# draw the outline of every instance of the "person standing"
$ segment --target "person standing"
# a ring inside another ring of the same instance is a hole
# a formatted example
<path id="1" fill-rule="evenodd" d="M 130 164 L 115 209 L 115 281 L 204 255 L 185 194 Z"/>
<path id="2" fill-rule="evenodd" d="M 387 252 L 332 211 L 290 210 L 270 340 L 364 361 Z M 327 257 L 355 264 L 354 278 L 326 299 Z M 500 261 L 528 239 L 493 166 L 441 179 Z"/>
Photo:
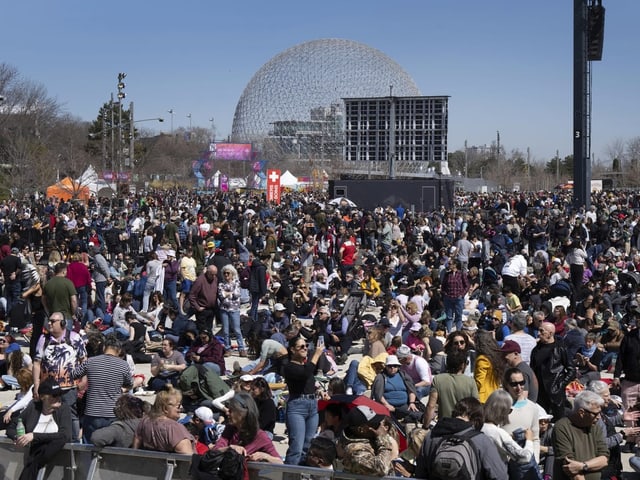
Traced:
<path id="1" fill-rule="evenodd" d="M 196 322 L 196 326 L 199 331 L 207 330 L 212 331 L 215 326 L 214 323 L 217 308 L 218 288 L 217 267 L 214 265 L 207 265 L 203 274 L 198 277 L 194 283 L 189 294 L 189 302 L 192 309 L 195 310 Z"/>
<path id="2" fill-rule="evenodd" d="M 133 385 L 131 371 L 128 363 L 119 356 L 122 349 L 122 345 L 115 335 L 108 335 L 104 341 L 104 353 L 90 358 L 73 370 L 73 376 L 76 380 L 86 375 L 88 382 L 88 387 L 85 393 L 86 399 L 86 408 L 82 418 L 83 438 L 83 443 L 90 443 L 93 432 L 98 429 L 108 426 L 116 420 L 114 410 L 117 401 L 124 389 L 130 389 Z"/>
<path id="3" fill-rule="evenodd" d="M 442 280 L 441 289 L 445 309 L 447 333 L 451 332 L 455 321 L 456 331 L 462 330 L 462 317 L 464 302 L 464 298 L 469 288 L 469 281 L 466 273 L 460 271 L 460 262 L 457 260 L 449 260 L 449 267 L 445 272 Z"/>
<path id="4" fill-rule="evenodd" d="M 167 258 L 162 263 L 162 267 L 164 270 L 164 275 L 163 294 L 165 305 L 172 306 L 178 309 L 177 280 L 180 269 L 180 265 L 176 258 L 176 250 L 167 250 Z"/>
<path id="5" fill-rule="evenodd" d="M 77 300 L 77 293 L 73 282 L 67 278 L 67 264 L 63 262 L 58 262 L 54 268 L 54 276 L 44 284 L 44 293 L 42 300 L 46 311 L 51 312 L 60 312 L 64 316 L 66 328 L 70 330 L 73 328 L 73 322 L 76 317 L 76 313 L 78 305 Z"/>
<path id="6" fill-rule="evenodd" d="M 21 290 L 20 273 L 22 269 L 22 263 L 19 254 L 19 250 L 16 246 L 10 249 L 10 254 L 4 257 L 0 262 L 0 269 L 2 272 L 4 279 L 4 294 L 6 301 L 6 310 L 7 314 L 10 314 L 13 305 L 19 299 Z"/>
<path id="7" fill-rule="evenodd" d="M 196 260 L 193 257 L 193 248 L 189 246 L 180 261 L 180 275 L 182 280 L 181 285 L 181 290 L 178 302 L 179 304 L 179 312 L 184 315 L 184 300 L 187 298 L 193 284 L 197 278 Z"/>
<path id="8" fill-rule="evenodd" d="M 231 346 L 230 329 L 233 328 L 237 342 L 240 357 L 246 357 L 247 353 L 241 330 L 240 317 L 241 291 L 237 270 L 231 264 L 223 266 L 222 271 L 223 281 L 219 284 L 220 314 L 222 322 L 224 341 L 224 346 L 226 351 L 225 355 L 231 355 Z"/>
<path id="9" fill-rule="evenodd" d="M 265 296 L 267 292 L 267 272 L 265 264 L 260 260 L 264 257 L 268 258 L 268 255 L 261 255 L 259 259 L 252 254 L 250 261 L 250 268 L 249 291 L 251 295 L 251 306 L 249 316 L 254 322 L 258 321 L 258 308 L 261 298 Z"/>
<path id="10" fill-rule="evenodd" d="M 85 344 L 79 334 L 66 328 L 66 320 L 61 312 L 55 312 L 50 315 L 47 327 L 48 333 L 40 337 L 37 347 L 32 367 L 34 386 L 34 399 L 39 400 L 37 393 L 41 382 L 51 376 L 56 381 L 62 390 L 63 403 L 70 405 L 73 429 L 73 441 L 79 441 L 79 420 L 76 407 L 77 395 L 77 387 L 70 373 L 86 359 L 87 355 Z"/>
<path id="11" fill-rule="evenodd" d="M 104 255 L 107 251 L 107 247 L 103 246 L 99 248 L 92 248 L 91 251 L 94 260 L 93 264 L 92 277 L 95 283 L 96 292 L 95 303 L 95 313 L 97 317 L 103 317 L 106 312 L 106 305 L 105 292 L 107 284 L 111 277 L 110 272 L 109 264 Z"/>
<path id="12" fill-rule="evenodd" d="M 152 292 L 159 290 L 156 286 L 159 276 L 163 267 L 163 263 L 159 260 L 156 251 L 149 253 L 149 260 L 146 264 L 145 268 L 146 274 L 146 278 L 143 297 L 142 308 L 143 311 L 148 311 L 149 302 L 149 298 Z"/>
<path id="13" fill-rule="evenodd" d="M 289 361 L 284 367 L 282 372 L 289 391 L 289 397 L 286 410 L 286 424 L 289 435 L 289 444 L 284 463 L 291 465 L 297 465 L 301 464 L 307 453 L 312 438 L 316 435 L 319 419 L 317 402 L 315 394 L 315 380 L 314 373 L 319 359 L 323 352 L 323 345 L 318 343 L 312 357 L 308 359 L 308 346 L 305 339 L 301 337 L 297 337 L 290 340 L 288 351 Z"/>
<path id="14" fill-rule="evenodd" d="M 544 322 L 540 325 L 538 345 L 532 351 L 530 366 L 539 380 L 538 402 L 546 411 L 551 412 L 556 420 L 565 416 L 565 406 L 566 402 L 565 387 L 576 375 L 576 369 L 571 364 L 567 356 L 566 349 L 555 338 L 555 325 L 550 322 Z"/>
<path id="15" fill-rule="evenodd" d="M 75 253 L 71 255 L 71 261 L 67 267 L 67 277 L 72 281 L 77 293 L 80 310 L 80 316 L 79 320 L 84 324 L 87 320 L 88 299 L 91 291 L 91 284 L 92 280 L 90 272 L 86 264 L 82 262 L 82 257 L 80 253 Z"/>
<path id="16" fill-rule="evenodd" d="M 601 476 L 600 472 L 608 465 L 609 452 L 605 439 L 605 434 L 598 422 L 604 403 L 601 396 L 593 392 L 586 390 L 579 393 L 575 398 L 572 410 L 568 417 L 562 418 L 555 423 L 552 437 L 555 457 L 553 475 L 554 480 L 574 479 L 579 478 L 586 480 L 599 480 Z"/>

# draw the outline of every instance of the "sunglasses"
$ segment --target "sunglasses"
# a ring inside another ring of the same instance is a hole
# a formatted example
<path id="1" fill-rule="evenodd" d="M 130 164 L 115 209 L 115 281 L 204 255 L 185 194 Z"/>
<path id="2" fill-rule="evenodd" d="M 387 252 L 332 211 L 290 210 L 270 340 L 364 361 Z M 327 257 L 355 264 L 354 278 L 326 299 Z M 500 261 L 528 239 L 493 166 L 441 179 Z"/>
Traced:
<path id="1" fill-rule="evenodd" d="M 509 382 L 509 385 L 514 388 L 518 386 L 524 387 L 526 384 L 527 383 L 523 380 L 524 381 L 515 381 Z"/>
<path id="2" fill-rule="evenodd" d="M 460 341 L 454 341 L 453 344 L 456 345 L 465 345 L 466 343 L 466 341 L 462 340 Z"/>
<path id="3" fill-rule="evenodd" d="M 299 345 L 295 347 L 297 351 L 298 350 L 308 349 L 308 344 L 301 344 L 303 345 Z"/>

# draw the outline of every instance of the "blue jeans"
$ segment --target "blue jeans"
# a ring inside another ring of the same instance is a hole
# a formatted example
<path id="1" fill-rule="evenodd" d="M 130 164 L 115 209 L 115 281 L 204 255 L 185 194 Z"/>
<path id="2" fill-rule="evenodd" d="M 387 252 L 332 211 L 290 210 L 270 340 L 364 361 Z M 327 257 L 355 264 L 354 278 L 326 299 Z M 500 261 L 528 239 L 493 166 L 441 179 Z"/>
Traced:
<path id="1" fill-rule="evenodd" d="M 163 295 L 165 304 L 173 306 L 176 308 L 178 307 L 177 300 L 177 280 L 171 280 L 169 281 L 165 281 L 164 284 Z"/>
<path id="2" fill-rule="evenodd" d="M 344 380 L 346 387 L 351 387 L 354 395 L 362 395 L 366 391 L 366 387 L 363 383 L 358 377 L 357 370 L 359 365 L 359 361 L 353 359 L 350 363 Z"/>
<path id="3" fill-rule="evenodd" d="M 87 286 L 82 286 L 77 288 L 76 289 L 77 293 L 79 302 L 79 306 L 81 310 L 81 316 L 80 320 L 83 326 L 87 323 L 87 319 L 88 299 Z"/>
<path id="4" fill-rule="evenodd" d="M 11 313 L 12 306 L 17 302 L 20 297 L 21 291 L 21 284 L 18 280 L 14 282 L 6 283 L 5 285 L 6 313 L 9 314 Z"/>
<path id="5" fill-rule="evenodd" d="M 251 296 L 251 305 L 250 309 L 249 316 L 253 321 L 257 321 L 258 319 L 258 308 L 260 300 L 261 297 L 259 293 L 253 293 L 252 291 Z"/>
<path id="6" fill-rule="evenodd" d="M 106 417 L 98 417 L 85 415 L 82 417 L 83 439 L 83 443 L 87 444 L 91 444 L 91 437 L 93 433 L 97 430 L 111 425 L 116 419 L 115 417 L 110 418 Z"/>
<path id="7" fill-rule="evenodd" d="M 447 333 L 451 332 L 453 326 L 454 320 L 455 322 L 456 330 L 459 331 L 462 329 L 462 316 L 464 304 L 464 297 L 456 298 L 445 296 L 443 296 L 444 305 L 446 317 L 446 323 Z"/>
<path id="8" fill-rule="evenodd" d="M 318 425 L 319 419 L 317 407 L 317 400 L 314 398 L 297 398 L 288 401 L 286 409 L 286 425 L 288 430 L 289 440 L 289 446 L 286 455 L 285 464 L 294 465 L 299 465 L 306 456 L 311 440 L 315 436 Z"/>
<path id="9" fill-rule="evenodd" d="M 103 315 L 106 311 L 105 291 L 107 283 L 106 281 L 104 282 L 95 282 L 96 290 L 95 302 L 96 316 L 101 316 L 97 313 L 99 308 L 103 313 Z"/>
<path id="10" fill-rule="evenodd" d="M 219 313 L 221 318 L 223 331 L 225 351 L 231 349 L 230 331 L 230 327 L 232 328 L 236 335 L 239 351 L 245 351 L 245 345 L 242 335 L 240 323 L 240 311 L 231 311 L 220 309 Z"/>
<path id="11" fill-rule="evenodd" d="M 126 329 L 122 327 L 114 327 L 112 326 L 102 332 L 104 336 L 110 335 L 111 334 L 115 332 L 119 340 L 126 340 L 128 339 L 130 334 L 129 330 Z"/>

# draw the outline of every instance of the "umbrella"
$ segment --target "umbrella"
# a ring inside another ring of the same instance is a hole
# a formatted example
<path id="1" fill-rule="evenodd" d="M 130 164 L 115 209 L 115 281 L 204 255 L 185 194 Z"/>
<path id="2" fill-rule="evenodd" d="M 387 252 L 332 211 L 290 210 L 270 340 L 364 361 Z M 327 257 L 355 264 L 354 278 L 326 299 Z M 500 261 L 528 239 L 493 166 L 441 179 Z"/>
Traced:
<path id="1" fill-rule="evenodd" d="M 328 405 L 333 404 L 341 405 L 348 411 L 361 405 L 369 407 L 376 413 L 390 417 L 398 434 L 398 439 L 399 451 L 402 452 L 407 449 L 407 440 L 402 427 L 393 418 L 389 410 L 382 404 L 363 395 L 358 395 L 338 394 L 333 396 L 328 400 L 318 400 L 318 410 L 323 411 Z"/>
<path id="2" fill-rule="evenodd" d="M 323 410 L 330 404 L 342 404 L 348 411 L 355 407 L 362 405 L 370 407 L 375 413 L 384 415 L 391 416 L 390 411 L 383 405 L 363 395 L 336 394 L 328 400 L 318 400 L 318 407 L 319 411 Z"/>
<path id="3" fill-rule="evenodd" d="M 345 197 L 337 197 L 333 199 L 331 199 L 328 203 L 329 205 L 343 207 L 357 207 L 357 205 L 352 201 Z"/>

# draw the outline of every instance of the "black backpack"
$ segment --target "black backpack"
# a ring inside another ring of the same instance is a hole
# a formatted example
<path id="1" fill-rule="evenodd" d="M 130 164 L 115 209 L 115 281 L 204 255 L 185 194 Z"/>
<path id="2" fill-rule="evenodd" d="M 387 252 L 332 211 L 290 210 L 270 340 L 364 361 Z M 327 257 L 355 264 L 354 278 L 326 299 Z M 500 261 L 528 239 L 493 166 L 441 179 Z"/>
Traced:
<path id="1" fill-rule="evenodd" d="M 246 468 L 246 458 L 231 447 L 224 451 L 216 450 L 210 450 L 202 456 L 194 454 L 192 458 L 192 463 L 190 471 L 193 480 L 244 480 Z"/>
<path id="2" fill-rule="evenodd" d="M 479 477 L 481 466 L 479 455 L 477 450 L 471 439 L 475 436 L 482 433 L 472 428 L 461 432 L 443 437 L 439 442 L 432 457 L 431 468 L 429 478 L 433 480 L 474 480 Z"/>

